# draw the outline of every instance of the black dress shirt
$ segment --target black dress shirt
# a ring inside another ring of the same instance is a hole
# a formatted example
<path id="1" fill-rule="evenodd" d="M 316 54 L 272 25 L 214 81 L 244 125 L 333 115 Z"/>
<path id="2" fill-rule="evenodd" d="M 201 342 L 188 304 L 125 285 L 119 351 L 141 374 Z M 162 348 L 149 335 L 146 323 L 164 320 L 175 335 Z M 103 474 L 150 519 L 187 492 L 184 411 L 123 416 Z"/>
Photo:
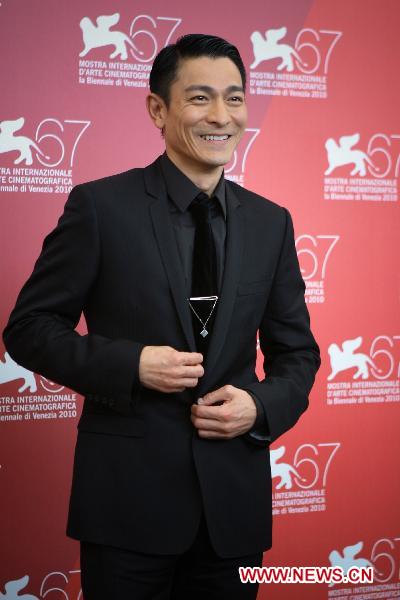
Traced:
<path id="1" fill-rule="evenodd" d="M 169 158 L 165 151 L 161 158 L 161 167 L 168 195 L 168 206 L 184 274 L 185 276 L 187 293 L 189 298 L 191 287 L 193 249 L 196 223 L 189 209 L 190 204 L 201 191 Z M 215 242 L 217 261 L 218 294 L 221 290 L 225 257 L 226 224 L 227 217 L 225 181 L 223 172 L 212 196 L 216 199 L 212 217 L 211 226 Z M 254 425 L 249 434 L 259 439 L 268 439 L 268 427 L 265 412 L 259 399 L 252 392 L 248 392 L 254 399 L 257 410 L 257 416 Z"/>

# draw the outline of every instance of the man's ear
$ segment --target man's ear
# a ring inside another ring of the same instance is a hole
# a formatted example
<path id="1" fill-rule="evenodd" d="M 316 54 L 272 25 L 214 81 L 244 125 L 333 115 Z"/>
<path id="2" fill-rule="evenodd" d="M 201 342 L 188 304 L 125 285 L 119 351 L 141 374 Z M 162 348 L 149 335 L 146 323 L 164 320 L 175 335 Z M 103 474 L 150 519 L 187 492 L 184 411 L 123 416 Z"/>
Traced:
<path id="1" fill-rule="evenodd" d="M 150 93 L 146 98 L 146 104 L 149 115 L 155 126 L 161 130 L 164 128 L 167 114 L 167 108 L 165 103 L 163 99 L 158 95 L 154 93 Z"/>

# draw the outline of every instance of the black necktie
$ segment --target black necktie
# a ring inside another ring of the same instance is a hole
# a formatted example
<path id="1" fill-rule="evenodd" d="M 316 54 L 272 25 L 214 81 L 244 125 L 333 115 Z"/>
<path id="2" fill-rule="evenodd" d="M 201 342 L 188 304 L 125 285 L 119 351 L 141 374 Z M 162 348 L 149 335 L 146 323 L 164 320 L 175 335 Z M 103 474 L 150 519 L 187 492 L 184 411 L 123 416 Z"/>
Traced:
<path id="1" fill-rule="evenodd" d="M 207 194 L 202 192 L 191 202 L 190 209 L 196 224 L 193 253 L 191 297 L 218 295 L 217 273 L 217 260 L 215 243 L 211 225 L 212 211 L 217 201 L 215 197 L 210 199 Z M 213 310 L 209 319 L 208 318 L 213 307 L 214 301 L 191 301 L 193 327 L 198 351 L 206 355 L 217 306 Z M 204 329 L 209 333 L 204 336 Z"/>

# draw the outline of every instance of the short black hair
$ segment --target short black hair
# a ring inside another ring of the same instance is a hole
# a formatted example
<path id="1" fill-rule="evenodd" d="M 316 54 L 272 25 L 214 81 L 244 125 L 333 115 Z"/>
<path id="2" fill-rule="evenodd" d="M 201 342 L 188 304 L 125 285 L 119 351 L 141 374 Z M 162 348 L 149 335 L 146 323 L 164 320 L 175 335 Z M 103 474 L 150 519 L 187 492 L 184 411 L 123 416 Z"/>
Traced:
<path id="1" fill-rule="evenodd" d="M 220 58 L 225 57 L 231 59 L 238 69 L 241 76 L 244 91 L 246 87 L 246 72 L 242 59 L 238 50 L 235 46 L 224 39 L 213 35 L 199 34 L 188 34 L 178 38 L 175 44 L 168 45 L 161 50 L 155 58 L 150 75 L 149 83 L 151 92 L 158 94 L 164 101 L 168 108 L 170 100 L 170 87 L 176 78 L 180 61 L 185 59 L 206 56 L 212 58 Z"/>

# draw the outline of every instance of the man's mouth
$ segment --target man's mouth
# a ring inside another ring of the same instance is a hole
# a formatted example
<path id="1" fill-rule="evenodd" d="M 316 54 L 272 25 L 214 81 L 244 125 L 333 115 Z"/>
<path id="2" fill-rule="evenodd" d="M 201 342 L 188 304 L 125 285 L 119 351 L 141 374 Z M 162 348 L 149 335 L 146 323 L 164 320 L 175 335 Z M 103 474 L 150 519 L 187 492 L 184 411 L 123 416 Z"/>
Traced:
<path id="1" fill-rule="evenodd" d="M 208 141 L 225 141 L 227 140 L 232 136 L 228 134 L 218 135 L 206 134 L 208 135 L 201 135 L 200 137 L 205 140 Z"/>

